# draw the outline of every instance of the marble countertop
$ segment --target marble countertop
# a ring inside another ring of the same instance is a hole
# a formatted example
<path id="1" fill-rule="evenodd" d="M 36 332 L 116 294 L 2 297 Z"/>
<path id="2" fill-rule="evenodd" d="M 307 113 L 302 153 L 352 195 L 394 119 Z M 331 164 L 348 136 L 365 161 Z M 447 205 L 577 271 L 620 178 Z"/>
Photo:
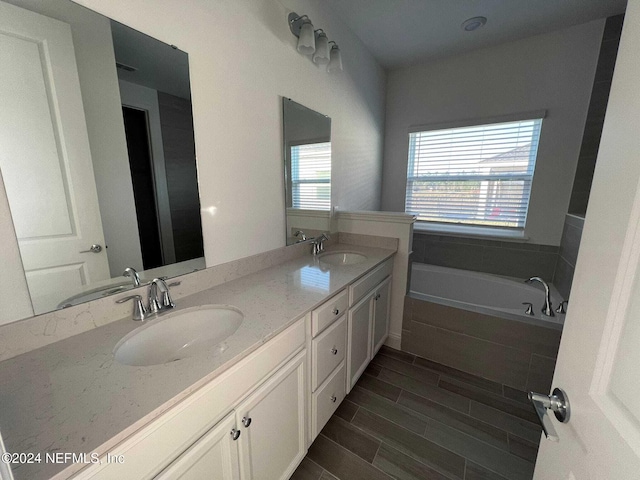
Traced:
<path id="1" fill-rule="evenodd" d="M 359 277 L 395 253 L 391 250 L 350 245 L 334 245 L 328 251 L 353 251 L 365 254 L 368 258 L 362 263 L 344 266 L 321 265 L 313 256 L 304 256 L 192 295 L 181 299 L 174 311 L 203 304 L 220 304 L 231 305 L 241 310 L 245 317 L 237 331 L 226 340 L 228 347 L 222 354 L 214 347 L 199 355 L 166 364 L 136 367 L 119 364 L 113 357 L 113 349 L 119 339 L 142 324 L 125 318 L 4 361 L 0 363 L 0 430 L 8 452 L 31 452 L 44 454 L 50 452 L 86 453 L 94 452 L 105 453 L 121 440 L 152 420 L 252 352 Z M 16 480 L 26 479 L 35 480 L 50 478 L 71 465 L 43 463 L 38 464 L 12 465 Z"/>

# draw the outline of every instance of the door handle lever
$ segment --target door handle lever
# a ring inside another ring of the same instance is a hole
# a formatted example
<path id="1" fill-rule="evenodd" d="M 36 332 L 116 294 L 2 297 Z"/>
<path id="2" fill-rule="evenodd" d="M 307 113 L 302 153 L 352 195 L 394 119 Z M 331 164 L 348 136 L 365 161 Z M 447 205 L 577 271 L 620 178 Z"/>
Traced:
<path id="1" fill-rule="evenodd" d="M 550 396 L 533 392 L 529 392 L 528 397 L 533 405 L 542 427 L 545 436 L 550 440 L 557 442 L 559 439 L 550 418 L 547 414 L 547 410 L 552 410 L 557 420 L 563 423 L 568 423 L 570 415 L 570 408 L 568 398 L 565 392 L 559 388 L 555 388 Z"/>
<path id="2" fill-rule="evenodd" d="M 93 244 L 89 249 L 84 251 L 80 251 L 79 253 L 99 253 L 101 252 L 103 248 L 101 245 L 97 244 Z"/>

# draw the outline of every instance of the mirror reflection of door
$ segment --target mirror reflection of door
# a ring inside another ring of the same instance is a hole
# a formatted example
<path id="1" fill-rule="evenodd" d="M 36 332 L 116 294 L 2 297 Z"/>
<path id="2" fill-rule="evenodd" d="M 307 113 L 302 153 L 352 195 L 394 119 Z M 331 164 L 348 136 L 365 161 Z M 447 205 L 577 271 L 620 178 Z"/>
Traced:
<path id="1" fill-rule="evenodd" d="M 144 270 L 157 267 L 163 264 L 160 232 L 158 218 L 158 208 L 156 200 L 156 191 L 151 153 L 148 123 L 148 115 L 146 111 L 129 107 L 123 105 L 123 114 L 125 131 L 134 196 L 141 247 L 142 258 Z"/>
<path id="2" fill-rule="evenodd" d="M 68 24 L 4 3 L 0 3 L 0 94 L 0 163 L 33 307 L 36 313 L 54 308 L 60 299 L 76 291 L 88 283 L 108 279 L 109 271 L 105 248 L 95 253 L 89 250 L 93 244 L 105 246 L 92 163 L 71 29 Z"/>
<path id="3" fill-rule="evenodd" d="M 0 127 L 0 176 L 7 192 L 14 228 L 2 240 L 18 247 L 26 281 L 15 288 L 18 307 L 10 312 L 0 311 L 0 325 L 33 313 L 38 314 L 100 298 L 133 286 L 122 274 L 127 266 L 139 271 L 143 282 L 159 276 L 176 276 L 205 267 L 201 225 L 190 87 L 188 54 L 67 0 L 0 0 Z M 129 152 L 135 160 L 133 168 L 129 162 Z"/>

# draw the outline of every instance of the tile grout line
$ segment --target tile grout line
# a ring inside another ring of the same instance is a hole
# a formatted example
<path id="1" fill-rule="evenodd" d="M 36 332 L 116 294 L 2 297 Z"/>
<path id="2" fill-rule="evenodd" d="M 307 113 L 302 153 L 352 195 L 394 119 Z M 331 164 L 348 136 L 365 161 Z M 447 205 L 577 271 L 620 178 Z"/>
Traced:
<path id="1" fill-rule="evenodd" d="M 369 465 L 373 468 L 377 470 L 384 475 L 392 480 L 392 477 L 388 474 L 376 466 L 371 463 L 368 462 L 350 450 L 346 448 L 334 441 L 330 438 L 321 433 L 319 434 L 322 435 L 325 439 L 334 444 L 339 448 L 343 450 L 351 455 L 353 455 L 363 461 Z M 335 476 L 333 473 L 327 470 L 330 473 Z"/>
<path id="2" fill-rule="evenodd" d="M 483 444 L 510 455 L 521 459 L 527 461 L 527 460 L 512 453 L 509 448 L 509 438 L 510 432 L 500 428 L 490 423 L 476 418 L 468 414 L 469 418 L 499 430 L 507 436 L 507 449 L 505 450 L 475 436 L 445 423 L 435 418 L 412 409 L 411 408 L 395 402 L 403 410 L 407 410 L 421 417 L 425 417 L 432 421 L 439 423 L 458 432 L 463 435 Z M 358 410 L 362 409 L 385 420 L 402 429 L 415 434 L 434 444 L 451 452 L 461 457 L 467 459 L 464 455 L 449 449 L 438 443 L 426 437 L 426 435 L 429 425 L 427 424 L 422 434 L 416 433 L 386 417 L 370 410 L 363 406 L 359 406 Z M 355 425 L 353 426 L 377 439 L 374 435 Z M 374 392 L 367 391 L 382 398 L 384 398 Z M 466 415 L 464 412 L 460 412 L 452 409 L 450 410 Z M 401 394 L 406 390 L 401 389 Z M 441 406 L 446 406 L 434 401 Z M 524 442 L 528 440 L 523 438 Z M 419 397 L 419 395 L 413 394 Z"/>

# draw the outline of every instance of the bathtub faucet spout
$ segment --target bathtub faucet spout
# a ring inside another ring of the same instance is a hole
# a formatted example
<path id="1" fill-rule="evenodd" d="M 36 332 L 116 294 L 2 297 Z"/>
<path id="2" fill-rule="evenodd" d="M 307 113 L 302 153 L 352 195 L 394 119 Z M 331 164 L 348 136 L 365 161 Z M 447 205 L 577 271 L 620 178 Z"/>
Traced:
<path id="1" fill-rule="evenodd" d="M 540 282 L 543 286 L 545 290 L 545 303 L 542 309 L 542 313 L 547 316 L 551 317 L 555 316 L 553 311 L 552 306 L 550 295 L 550 289 L 548 284 L 540 277 L 535 276 L 525 280 L 525 284 L 526 283 Z"/>

